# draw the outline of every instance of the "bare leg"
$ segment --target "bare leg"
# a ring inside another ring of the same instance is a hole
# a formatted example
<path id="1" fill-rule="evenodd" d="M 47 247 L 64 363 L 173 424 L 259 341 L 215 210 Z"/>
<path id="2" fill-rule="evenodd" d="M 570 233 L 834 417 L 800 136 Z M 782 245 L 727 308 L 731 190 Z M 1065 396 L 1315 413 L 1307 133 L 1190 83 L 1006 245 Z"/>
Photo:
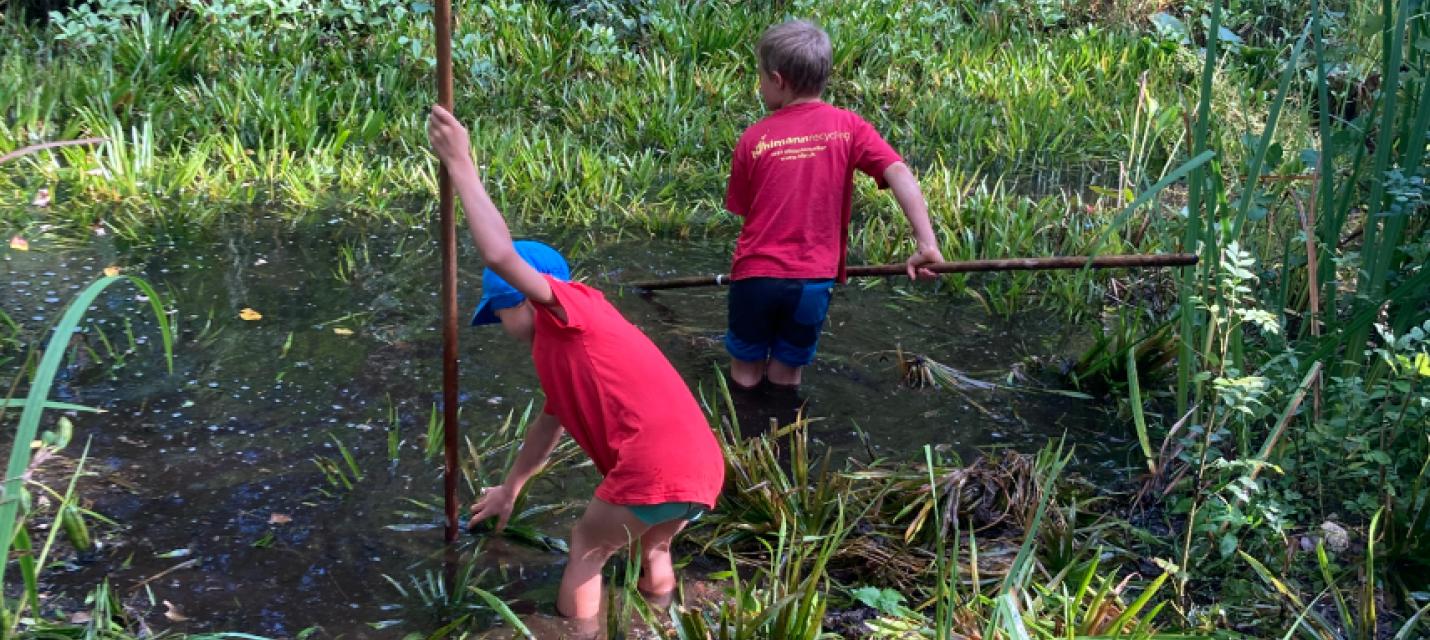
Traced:
<path id="1" fill-rule="evenodd" d="M 732 359 L 730 371 L 731 378 L 735 385 L 747 389 L 751 389 L 759 385 L 765 373 L 766 366 L 764 361 L 754 362 Z"/>
<path id="2" fill-rule="evenodd" d="M 767 375 L 771 383 L 786 387 L 798 387 L 801 383 L 803 367 L 792 367 L 775 360 L 771 360 L 769 364 Z"/>
<path id="3" fill-rule="evenodd" d="M 633 540 L 641 537 L 650 527 L 636 518 L 629 508 L 609 503 L 593 497 L 582 517 L 573 528 L 569 560 L 563 575 L 557 601 L 557 609 L 564 616 L 575 619 L 593 618 L 599 614 L 602 601 L 602 568 L 610 556 Z"/>
<path id="4" fill-rule="evenodd" d="M 659 606 L 667 606 L 676 587 L 676 581 L 672 564 L 670 549 L 674 536 L 685 527 L 686 521 L 681 518 L 650 527 L 641 538 L 642 564 L 643 574 L 638 583 L 639 590 L 649 599 Z"/>

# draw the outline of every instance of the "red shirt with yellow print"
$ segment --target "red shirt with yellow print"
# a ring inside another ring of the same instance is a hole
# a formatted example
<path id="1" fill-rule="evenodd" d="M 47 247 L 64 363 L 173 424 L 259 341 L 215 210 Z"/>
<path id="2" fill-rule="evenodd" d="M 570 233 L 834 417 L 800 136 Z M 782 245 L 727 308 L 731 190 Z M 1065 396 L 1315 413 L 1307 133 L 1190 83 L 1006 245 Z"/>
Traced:
<path id="1" fill-rule="evenodd" d="M 874 178 L 881 189 L 888 187 L 883 177 L 884 170 L 902 159 L 865 120 L 854 113 L 817 101 L 784 107 L 745 130 L 734 150 L 725 207 L 745 219 L 734 254 L 730 277 L 735 280 L 757 277 L 836 279 L 843 283 L 853 188 L 853 173 L 856 169 Z"/>
<path id="2" fill-rule="evenodd" d="M 594 495 L 609 503 L 621 505 L 651 505 L 669 502 L 691 502 L 713 507 L 722 488 L 725 468 L 723 455 L 708 422 L 683 379 L 666 358 L 641 330 L 630 323 L 593 287 L 547 278 L 553 293 L 565 316 L 564 320 L 543 305 L 536 305 L 532 358 L 540 384 L 548 399 L 543 412 L 555 416 L 577 444 L 589 455 L 603 478 Z"/>

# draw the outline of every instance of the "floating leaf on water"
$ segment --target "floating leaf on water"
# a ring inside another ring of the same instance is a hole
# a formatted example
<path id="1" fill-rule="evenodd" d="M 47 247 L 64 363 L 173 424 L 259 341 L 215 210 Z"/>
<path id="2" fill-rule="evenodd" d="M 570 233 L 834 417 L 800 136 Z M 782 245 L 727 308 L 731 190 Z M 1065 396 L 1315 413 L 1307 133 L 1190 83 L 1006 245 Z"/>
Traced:
<path id="1" fill-rule="evenodd" d="M 188 556 L 192 553 L 190 548 L 180 548 L 155 556 L 158 558 L 179 558 Z"/>
<path id="2" fill-rule="evenodd" d="M 347 328 L 341 327 L 334 327 L 333 332 L 340 336 L 350 336 L 354 334 L 353 330 Z"/>
<path id="3" fill-rule="evenodd" d="M 255 321 L 263 319 L 263 315 L 254 309 L 245 307 L 240 311 L 239 316 L 242 319 L 246 321 Z"/>
<path id="4" fill-rule="evenodd" d="M 290 515 L 275 512 L 270 515 L 269 524 L 285 524 L 289 523 L 293 520 Z"/>
<path id="5" fill-rule="evenodd" d="M 183 615 L 178 606 L 173 604 L 169 600 L 164 600 L 163 604 L 166 608 L 165 617 L 169 620 L 175 622 L 183 622 L 189 620 L 188 616 Z"/>
<path id="6" fill-rule="evenodd" d="M 21 251 L 29 251 L 29 244 L 27 240 L 19 235 L 15 235 L 10 239 L 9 247 L 14 250 Z"/>
<path id="7" fill-rule="evenodd" d="M 252 547 L 261 549 L 271 547 L 275 541 L 275 534 L 271 531 L 267 531 L 263 536 L 251 544 Z"/>
<path id="8" fill-rule="evenodd" d="M 104 275 L 108 277 L 113 277 L 118 275 L 121 271 L 120 267 L 113 265 L 106 267 L 103 271 Z"/>

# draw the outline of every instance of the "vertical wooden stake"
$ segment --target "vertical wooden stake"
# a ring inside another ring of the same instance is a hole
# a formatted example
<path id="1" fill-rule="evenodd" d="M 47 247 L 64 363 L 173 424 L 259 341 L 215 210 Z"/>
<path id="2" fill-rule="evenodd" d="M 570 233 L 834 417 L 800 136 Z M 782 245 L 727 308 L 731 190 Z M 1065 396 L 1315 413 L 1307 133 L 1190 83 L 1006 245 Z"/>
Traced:
<path id="1" fill-rule="evenodd" d="M 444 479 L 445 539 L 448 544 L 455 542 L 459 535 L 457 489 L 459 435 L 458 430 L 458 398 L 456 264 L 456 242 L 453 186 L 446 166 L 439 166 L 439 195 L 440 235 L 442 262 L 443 367 L 443 404 L 445 467 Z M 434 13 L 437 67 L 437 91 L 439 104 L 449 111 L 453 111 L 453 91 L 451 53 L 451 11 L 450 0 L 437 0 Z"/>

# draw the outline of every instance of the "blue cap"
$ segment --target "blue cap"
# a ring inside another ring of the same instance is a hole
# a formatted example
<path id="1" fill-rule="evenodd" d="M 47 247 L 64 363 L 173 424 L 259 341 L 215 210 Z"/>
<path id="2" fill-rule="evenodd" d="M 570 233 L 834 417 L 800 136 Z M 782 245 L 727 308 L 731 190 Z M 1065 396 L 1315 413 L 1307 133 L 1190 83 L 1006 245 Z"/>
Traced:
<path id="1" fill-rule="evenodd" d="M 494 311 L 520 305 L 525 299 L 525 295 L 518 291 L 497 274 L 494 270 L 486 268 L 482 278 L 482 297 L 471 320 L 473 326 L 491 324 L 500 322 Z M 513 243 L 515 250 L 526 262 L 540 273 L 549 275 L 559 280 L 566 281 L 570 279 L 570 270 L 566 261 L 558 251 L 543 243 L 531 240 L 518 240 Z"/>

